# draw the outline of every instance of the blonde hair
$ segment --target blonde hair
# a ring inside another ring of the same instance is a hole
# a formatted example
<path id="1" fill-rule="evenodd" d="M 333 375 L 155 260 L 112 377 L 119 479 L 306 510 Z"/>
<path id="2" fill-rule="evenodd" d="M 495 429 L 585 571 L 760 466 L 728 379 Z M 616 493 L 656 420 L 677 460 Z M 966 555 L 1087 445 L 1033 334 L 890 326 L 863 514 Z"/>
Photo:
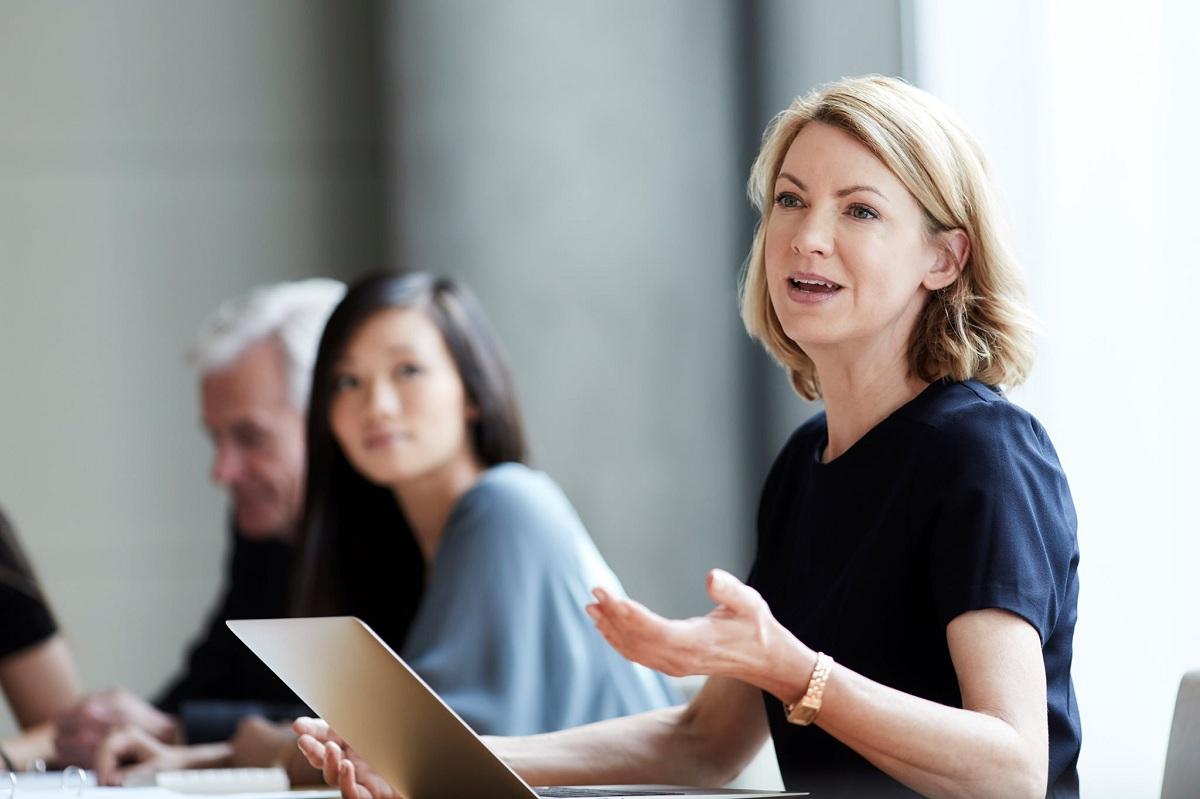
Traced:
<path id="1" fill-rule="evenodd" d="M 816 368 L 807 354 L 786 335 L 771 304 L 765 272 L 765 231 L 773 206 L 773 188 L 790 145 L 804 125 L 814 121 L 843 130 L 870 150 L 897 177 L 925 211 L 928 236 L 960 228 L 969 238 L 970 250 L 961 275 L 950 285 L 931 294 L 918 320 L 909 349 L 909 368 L 924 381 L 978 379 L 987 384 L 1011 388 L 1025 380 L 1033 360 L 1033 326 L 1024 302 L 1024 287 L 1019 268 L 1000 234 L 999 206 L 981 149 L 956 116 L 930 95 L 900 80 L 878 75 L 840 80 L 796 100 L 769 124 L 749 179 L 748 194 L 761 216 L 740 285 L 741 314 L 746 328 L 789 373 L 796 392 L 812 400 L 821 394 Z"/>

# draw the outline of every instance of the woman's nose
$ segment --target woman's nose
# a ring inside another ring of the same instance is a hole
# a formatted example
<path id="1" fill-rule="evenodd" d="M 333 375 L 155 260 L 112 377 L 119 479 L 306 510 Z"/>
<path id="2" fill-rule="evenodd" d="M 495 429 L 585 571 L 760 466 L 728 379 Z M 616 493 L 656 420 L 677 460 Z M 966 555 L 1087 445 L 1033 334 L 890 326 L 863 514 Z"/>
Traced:
<path id="1" fill-rule="evenodd" d="M 395 413 L 400 410 L 402 403 L 394 385 L 388 380 L 377 379 L 370 381 L 368 386 L 367 399 L 367 410 L 373 414 L 380 414 Z"/>
<path id="2" fill-rule="evenodd" d="M 796 221 L 796 226 L 792 236 L 791 245 L 792 250 L 795 254 L 803 256 L 814 255 L 820 257 L 826 257 L 831 254 L 833 247 L 833 224 L 825 213 L 809 212 L 799 217 Z"/>

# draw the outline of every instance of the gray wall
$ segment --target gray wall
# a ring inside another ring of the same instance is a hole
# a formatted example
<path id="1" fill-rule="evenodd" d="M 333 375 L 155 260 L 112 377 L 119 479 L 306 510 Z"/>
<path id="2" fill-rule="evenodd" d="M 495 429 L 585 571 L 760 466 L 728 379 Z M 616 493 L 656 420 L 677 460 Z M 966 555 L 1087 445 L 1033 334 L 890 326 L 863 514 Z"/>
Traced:
<path id="1" fill-rule="evenodd" d="M 456 273 L 476 288 L 512 355 L 539 465 L 561 482 L 626 586 L 653 606 L 674 612 L 703 609 L 703 574 L 714 564 L 745 570 L 750 544 L 746 487 L 739 457 L 741 384 L 734 378 L 744 345 L 733 297 L 741 243 L 737 121 L 727 113 L 734 101 L 737 47 L 728 3 L 510 3 L 432 2 L 395 5 L 390 22 L 393 217 L 397 257 L 406 266 Z"/>
<path id="2" fill-rule="evenodd" d="M 399 264 L 459 274 L 477 289 L 512 353 L 540 465 L 562 483 L 627 588 L 653 607 L 674 615 L 707 611 L 703 574 L 718 564 L 744 575 L 753 552 L 756 493 L 774 452 L 812 406 L 797 400 L 781 375 L 746 337 L 737 313 L 735 283 L 754 225 L 743 190 L 764 124 L 797 93 L 843 74 L 900 70 L 900 9 L 894 0 L 855 5 L 769 2 L 517 2 L 485 4 L 457 0 L 391 5 L 387 29 L 391 242 Z"/>
<path id="3" fill-rule="evenodd" d="M 743 574 L 750 563 L 758 485 L 786 432 L 810 412 L 742 330 L 735 303 L 735 281 L 753 229 L 743 185 L 764 124 L 793 95 L 841 74 L 899 70 L 899 0 L 855 4 L 707 0 L 664 2 L 357 3 L 128 0 L 103 4 L 6 0 L 0 4 L 0 358 L 6 379 L 0 402 L 0 499 L 22 531 L 91 688 L 121 683 L 149 693 L 172 671 L 216 593 L 223 542 L 223 496 L 207 484 L 208 447 L 198 429 L 195 383 L 180 357 L 198 321 L 221 299 L 263 282 L 317 274 L 351 277 L 383 263 L 458 274 L 478 290 L 513 358 L 538 464 L 561 482 L 630 591 L 672 615 L 706 611 L 702 577 L 715 564 Z"/>
<path id="4" fill-rule="evenodd" d="M 254 285 L 289 277 L 357 271 L 378 261 L 382 247 L 376 74 L 371 7 L 354 4 L 130 1 L 99 4 L 33 0 L 0 4 L 0 366 L 5 376 L 0 402 L 0 499 L 23 535 L 91 689 L 124 683 L 140 691 L 158 690 L 215 596 L 224 542 L 224 498 L 207 483 L 208 447 L 199 429 L 195 381 L 182 364 L 182 353 L 201 318 L 222 299 Z"/>

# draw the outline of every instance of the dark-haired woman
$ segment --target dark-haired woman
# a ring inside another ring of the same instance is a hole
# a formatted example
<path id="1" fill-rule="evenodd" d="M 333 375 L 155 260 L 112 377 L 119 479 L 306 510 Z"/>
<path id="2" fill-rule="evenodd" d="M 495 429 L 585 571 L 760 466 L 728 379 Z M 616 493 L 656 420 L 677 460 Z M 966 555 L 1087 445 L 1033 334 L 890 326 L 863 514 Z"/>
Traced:
<path id="1" fill-rule="evenodd" d="M 53 749 L 53 729 L 50 722 L 58 714 L 70 708 L 80 695 L 81 688 L 69 650 L 59 634 L 55 620 L 12 530 L 4 516 L 0 513 L 0 686 L 23 733 L 0 741 L 0 767 L 10 770 L 25 770 L 34 760 L 51 760 Z"/>
<path id="2" fill-rule="evenodd" d="M 523 465 L 527 453 L 521 419 L 507 365 L 481 309 L 468 292 L 452 281 L 423 274 L 373 276 L 352 288 L 328 321 L 317 359 L 309 418 L 308 488 L 298 584 L 298 614 L 353 613 L 370 623 L 476 731 L 511 734 L 553 730 L 673 703 L 673 693 L 661 674 L 629 662 L 603 643 L 584 611 L 593 583 L 620 588 L 564 494 L 550 478 Z"/>
<path id="3" fill-rule="evenodd" d="M 356 615 L 368 623 L 479 733 L 510 735 L 540 733 L 671 705 L 676 694 L 664 676 L 621 656 L 596 632 L 584 609 L 596 584 L 623 596 L 619 582 L 602 559 L 569 501 L 550 477 L 527 467 L 523 428 L 508 368 L 480 307 L 466 290 L 451 280 L 416 274 L 373 276 L 352 287 L 327 323 L 315 364 L 308 422 L 307 486 L 294 608 L 297 615 Z M 238 741 L 190 749 L 158 745 L 142 737 L 106 749 L 98 766 L 102 782 L 120 782 L 120 761 L 155 759 L 159 768 L 265 764 L 279 753 L 239 751 Z M 290 733 L 286 753 L 296 754 Z"/>

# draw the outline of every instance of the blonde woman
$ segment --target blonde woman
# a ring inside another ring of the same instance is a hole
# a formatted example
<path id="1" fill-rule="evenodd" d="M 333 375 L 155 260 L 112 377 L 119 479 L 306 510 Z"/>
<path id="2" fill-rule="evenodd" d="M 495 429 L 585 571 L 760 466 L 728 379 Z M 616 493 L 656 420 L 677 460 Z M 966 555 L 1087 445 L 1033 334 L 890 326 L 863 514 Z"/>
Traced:
<path id="1" fill-rule="evenodd" d="M 1030 371 L 1031 349 L 1019 275 L 998 231 L 991 182 L 978 147 L 953 115 L 928 95 L 896 79 L 871 77 L 841 81 L 796 101 L 773 121 L 754 167 L 749 189 L 761 216 L 740 299 L 745 325 L 783 365 L 800 394 L 824 400 L 825 410 L 800 427 L 784 447 L 764 487 L 758 519 L 758 555 L 747 586 L 720 570 L 709 575 L 708 590 L 717 608 L 705 617 L 674 622 L 599 590 L 589 612 L 609 642 L 630 659 L 671 674 L 706 674 L 712 677 L 690 705 L 534 737 L 489 742 L 531 784 L 628 783 L 721 784 L 737 772 L 771 733 L 787 788 L 832 796 L 1076 796 L 1080 725 L 1069 671 L 1078 592 L 1075 512 L 1061 467 L 1042 425 L 1003 396 Z M 392 793 L 368 765 L 345 753 L 324 724 L 299 723 L 302 751 L 351 799 Z"/>

